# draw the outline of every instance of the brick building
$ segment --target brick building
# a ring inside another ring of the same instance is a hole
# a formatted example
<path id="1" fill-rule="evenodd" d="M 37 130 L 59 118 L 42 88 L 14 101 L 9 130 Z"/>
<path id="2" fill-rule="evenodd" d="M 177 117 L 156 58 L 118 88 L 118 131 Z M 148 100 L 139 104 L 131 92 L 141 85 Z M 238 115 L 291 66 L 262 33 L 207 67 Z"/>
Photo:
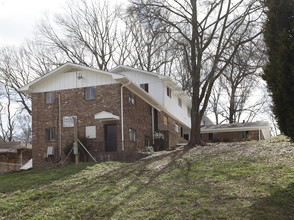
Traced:
<path id="1" fill-rule="evenodd" d="M 64 148 L 74 139 L 74 123 L 76 119 L 78 135 L 82 137 L 88 137 L 87 148 L 96 160 L 133 160 L 139 158 L 141 153 L 146 151 L 146 147 L 153 146 L 157 149 L 166 149 L 188 139 L 190 133 L 191 101 L 170 77 L 140 70 L 125 66 L 119 66 L 107 72 L 70 63 L 66 64 L 24 86 L 19 90 L 32 95 L 32 122 L 33 136 L 32 141 L 33 167 L 49 167 L 56 166 L 65 159 Z M 157 142 L 154 137 L 155 131 L 163 134 L 164 146 L 156 146 Z M 213 124 L 208 118 L 204 117 L 203 125 Z"/>
<path id="2" fill-rule="evenodd" d="M 27 143 L 21 142 L 0 142 L 0 174 L 16 171 L 20 171 L 22 165 L 23 165 L 29 161 L 32 157 L 32 145 Z"/>
<path id="3" fill-rule="evenodd" d="M 257 122 L 240 123 L 230 124 L 225 124 L 202 126 L 201 131 L 202 140 L 205 142 L 232 142 L 245 141 L 258 140 L 262 140 L 266 139 L 270 137 L 270 126 L 268 122 L 264 121 L 261 121 Z"/>

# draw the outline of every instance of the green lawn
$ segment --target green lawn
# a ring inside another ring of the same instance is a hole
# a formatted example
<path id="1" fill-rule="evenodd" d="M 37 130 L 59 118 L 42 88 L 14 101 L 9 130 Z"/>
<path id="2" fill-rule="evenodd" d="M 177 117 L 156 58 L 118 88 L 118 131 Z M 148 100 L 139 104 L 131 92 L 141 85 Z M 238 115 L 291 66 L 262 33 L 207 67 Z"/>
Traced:
<path id="1" fill-rule="evenodd" d="M 34 170 L 0 176 L 0 219 L 133 219 L 220 219 L 224 218 L 241 219 L 294 219 L 294 144 L 280 139 L 276 138 L 269 141 L 260 142 L 215 144 L 191 149 L 186 148 L 134 163 L 107 162 L 103 163 L 84 163 L 77 165 L 72 165 L 51 169 Z"/>

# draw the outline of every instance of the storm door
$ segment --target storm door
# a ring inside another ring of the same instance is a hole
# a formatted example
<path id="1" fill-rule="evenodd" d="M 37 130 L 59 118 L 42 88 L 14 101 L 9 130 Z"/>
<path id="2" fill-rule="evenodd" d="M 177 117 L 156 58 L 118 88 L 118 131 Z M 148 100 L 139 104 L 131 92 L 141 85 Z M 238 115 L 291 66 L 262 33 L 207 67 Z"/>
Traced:
<path id="1" fill-rule="evenodd" d="M 117 150 L 117 126 L 115 124 L 111 124 L 109 125 L 105 125 L 105 151 L 108 152 L 116 152 Z"/>

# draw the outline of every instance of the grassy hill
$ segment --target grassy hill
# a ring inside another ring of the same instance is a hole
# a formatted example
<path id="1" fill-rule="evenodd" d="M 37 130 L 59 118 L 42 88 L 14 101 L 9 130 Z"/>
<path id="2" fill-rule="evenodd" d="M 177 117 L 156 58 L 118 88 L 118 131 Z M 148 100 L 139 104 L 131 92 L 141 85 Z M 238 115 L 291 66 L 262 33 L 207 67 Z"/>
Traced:
<path id="1" fill-rule="evenodd" d="M 174 219 L 233 218 L 262 219 L 287 219 L 294 218 L 294 144 L 289 142 L 284 138 L 279 137 L 264 142 L 228 143 L 213 144 L 192 149 L 180 148 L 174 151 L 157 153 L 144 160 L 133 163 L 108 162 L 104 163 L 85 163 L 50 169 L 34 170 L 0 176 L 0 219 L 98 219 Z"/>

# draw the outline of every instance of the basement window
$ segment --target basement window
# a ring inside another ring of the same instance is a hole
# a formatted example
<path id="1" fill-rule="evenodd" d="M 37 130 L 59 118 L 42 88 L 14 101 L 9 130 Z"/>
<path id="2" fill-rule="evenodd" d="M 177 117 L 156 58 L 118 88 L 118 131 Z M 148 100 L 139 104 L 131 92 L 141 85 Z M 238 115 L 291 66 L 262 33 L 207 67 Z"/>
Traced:
<path id="1" fill-rule="evenodd" d="M 90 100 L 95 99 L 95 87 L 88 87 L 90 88 L 86 88 L 85 93 L 85 98 L 86 100 Z"/>
<path id="2" fill-rule="evenodd" d="M 53 92 L 47 92 L 46 95 L 46 104 L 50 104 L 55 103 L 55 93 Z"/>
<path id="3" fill-rule="evenodd" d="M 53 128 L 48 128 L 50 129 L 45 129 L 45 140 L 48 141 L 55 140 L 55 129 Z"/>

